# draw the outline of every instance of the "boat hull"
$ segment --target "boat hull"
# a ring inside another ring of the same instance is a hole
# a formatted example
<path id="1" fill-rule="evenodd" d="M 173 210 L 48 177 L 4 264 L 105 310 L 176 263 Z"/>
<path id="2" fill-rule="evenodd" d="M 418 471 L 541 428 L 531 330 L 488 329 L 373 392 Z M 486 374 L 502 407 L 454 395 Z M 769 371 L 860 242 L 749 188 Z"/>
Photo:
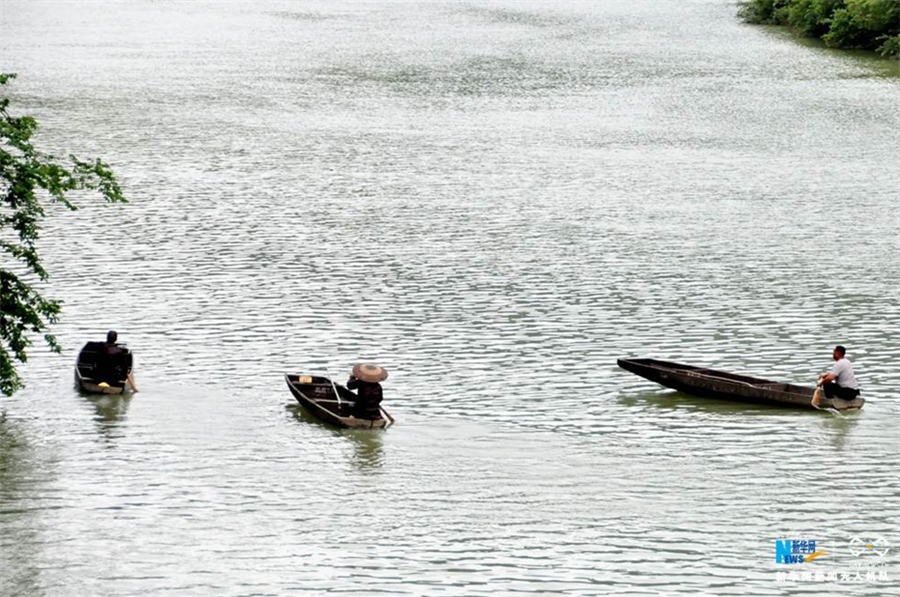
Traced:
<path id="1" fill-rule="evenodd" d="M 76 368 L 75 376 L 76 384 L 82 391 L 89 393 L 98 394 L 119 395 L 125 392 L 125 386 L 109 385 L 103 386 L 93 382 L 93 381 L 82 377 Z"/>
<path id="2" fill-rule="evenodd" d="M 129 350 L 120 344 L 122 352 L 116 355 L 108 356 L 105 352 L 105 344 L 101 342 L 87 342 L 79 353 L 76 361 L 74 375 L 76 385 L 84 392 L 96 394 L 122 394 L 126 392 L 127 376 L 132 367 L 132 356 Z"/>
<path id="3" fill-rule="evenodd" d="M 797 408 L 817 409 L 812 404 L 815 388 L 801 386 L 735 374 L 694 366 L 652 359 L 619 359 L 617 362 L 620 367 L 644 378 L 669 388 L 700 397 Z M 819 409 L 832 408 L 838 410 L 861 409 L 866 400 L 859 397 L 851 401 L 839 399 L 829 399 L 822 397 Z"/>
<path id="4" fill-rule="evenodd" d="M 333 383 L 326 377 L 285 374 L 284 378 L 292 394 L 304 409 L 320 420 L 344 428 L 359 428 L 363 429 L 382 428 L 387 426 L 388 422 L 385 418 L 371 419 L 357 418 L 351 415 L 357 396 L 340 384 Z M 335 397 L 335 388 L 339 394 Z"/>

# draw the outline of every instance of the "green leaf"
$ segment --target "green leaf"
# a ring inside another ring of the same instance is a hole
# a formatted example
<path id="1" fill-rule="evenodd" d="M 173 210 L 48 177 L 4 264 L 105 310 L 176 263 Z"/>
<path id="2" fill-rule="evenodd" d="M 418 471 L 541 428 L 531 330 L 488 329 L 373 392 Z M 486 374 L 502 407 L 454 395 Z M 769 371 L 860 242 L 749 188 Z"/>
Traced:
<path id="1" fill-rule="evenodd" d="M 99 159 L 83 160 L 72 155 L 64 162 L 35 148 L 30 140 L 38 127 L 37 121 L 29 116 L 14 116 L 9 113 L 10 99 L 2 96 L 0 103 L 0 230 L 3 235 L 0 250 L 40 280 L 49 278 L 36 248 L 45 214 L 44 205 L 47 201 L 62 204 L 73 210 L 78 208 L 68 197 L 71 192 L 79 190 L 95 191 L 108 202 L 126 202 L 121 188 L 109 165 Z M 16 369 L 16 362 L 27 362 L 27 350 L 32 344 L 30 334 L 41 334 L 51 351 L 59 353 L 62 349 L 55 337 L 46 330 L 58 321 L 62 303 L 44 297 L 32 286 L 10 270 L 0 268 L 0 392 L 8 396 L 22 387 L 23 383 Z M 0 73 L 0 87 L 8 84 L 17 75 Z"/>

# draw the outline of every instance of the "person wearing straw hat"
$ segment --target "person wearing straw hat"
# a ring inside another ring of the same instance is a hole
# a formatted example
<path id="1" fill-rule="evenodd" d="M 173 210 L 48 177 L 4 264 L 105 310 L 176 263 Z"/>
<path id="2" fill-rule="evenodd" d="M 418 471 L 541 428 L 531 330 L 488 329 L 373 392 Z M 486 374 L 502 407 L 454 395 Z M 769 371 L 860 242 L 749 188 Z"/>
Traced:
<path id="1" fill-rule="evenodd" d="M 388 372 L 383 368 L 374 364 L 355 364 L 347 383 L 347 389 L 357 389 L 357 398 L 354 410 L 354 417 L 372 420 L 381 418 L 379 408 L 383 398 L 382 388 L 380 382 L 388 378 Z"/>

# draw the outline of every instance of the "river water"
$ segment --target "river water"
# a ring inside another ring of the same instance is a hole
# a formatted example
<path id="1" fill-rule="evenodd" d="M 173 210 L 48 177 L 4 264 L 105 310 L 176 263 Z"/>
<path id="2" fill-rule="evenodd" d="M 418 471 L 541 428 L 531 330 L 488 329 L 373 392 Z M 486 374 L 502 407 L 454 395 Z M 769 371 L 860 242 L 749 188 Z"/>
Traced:
<path id="1" fill-rule="evenodd" d="M 0 68 L 20 74 L 10 88 L 14 109 L 38 117 L 40 147 L 58 155 L 102 156 L 114 166 L 131 201 L 110 207 L 83 196 L 79 212 L 51 209 L 39 244 L 52 278 L 45 292 L 65 301 L 63 320 L 53 328 L 66 350 L 58 357 L 37 343 L 23 372 L 28 388 L 0 403 L 0 595 L 7 596 L 382 594 L 411 595 L 895 595 L 900 578 L 900 374 L 899 64 L 800 44 L 781 32 L 739 24 L 731 2 L 453 3 L 350 3 L 4 2 L 0 6 Z M 867 399 L 865 410 L 843 416 L 704 400 L 672 392 L 616 368 L 617 357 L 649 356 L 810 385 L 838 342 L 846 345 Z M 311 421 L 297 408 L 282 379 L 283 372 L 330 373 L 341 381 L 359 359 L 387 366 L 386 405 L 399 423 L 385 432 L 341 432 Z M 135 353 L 139 394 L 125 398 L 81 396 L 72 386 L 72 364 L 81 344 L 116 328 Z M 814 539 L 829 553 L 804 565 L 775 564 L 775 541 Z M 854 538 L 892 546 L 888 555 L 849 553 Z"/>

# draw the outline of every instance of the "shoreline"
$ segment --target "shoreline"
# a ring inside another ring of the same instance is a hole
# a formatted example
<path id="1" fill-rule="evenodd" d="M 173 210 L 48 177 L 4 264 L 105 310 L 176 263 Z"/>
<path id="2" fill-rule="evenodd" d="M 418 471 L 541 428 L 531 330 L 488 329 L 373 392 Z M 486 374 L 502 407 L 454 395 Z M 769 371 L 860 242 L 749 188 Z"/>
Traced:
<path id="1" fill-rule="evenodd" d="M 900 2 L 888 0 L 850 0 L 844 1 L 824 0 L 746 0 L 738 3 L 738 17 L 747 24 L 774 27 L 792 33 L 796 39 L 804 42 L 815 42 L 809 45 L 850 52 L 864 52 L 881 60 L 900 61 Z"/>
<path id="2" fill-rule="evenodd" d="M 820 51 L 828 55 L 849 59 L 859 67 L 874 70 L 872 74 L 866 76 L 882 78 L 900 78 L 900 60 L 892 58 L 886 58 L 871 50 L 866 50 L 855 48 L 839 48 L 829 47 L 821 39 L 799 36 L 787 26 L 764 24 L 752 26 L 762 29 L 766 34 L 813 50 Z"/>

